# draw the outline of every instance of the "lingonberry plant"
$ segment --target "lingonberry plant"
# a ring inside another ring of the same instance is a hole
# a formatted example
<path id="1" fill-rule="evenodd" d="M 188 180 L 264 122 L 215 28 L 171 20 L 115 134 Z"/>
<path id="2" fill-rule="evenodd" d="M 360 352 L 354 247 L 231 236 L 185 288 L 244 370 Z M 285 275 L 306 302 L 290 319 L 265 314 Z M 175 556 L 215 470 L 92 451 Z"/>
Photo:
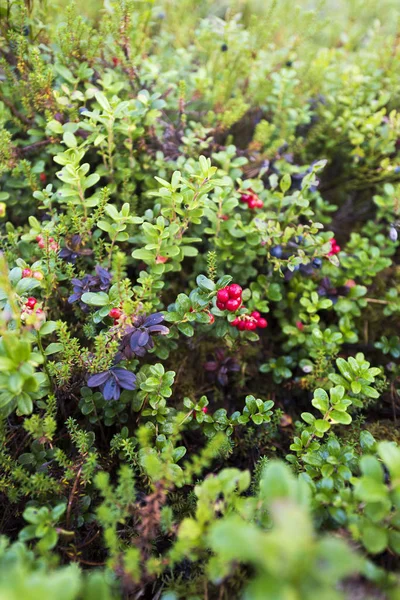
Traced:
<path id="1" fill-rule="evenodd" d="M 0 598 L 13 600 L 105 598 L 171 600 L 397 598 L 400 585 L 400 361 L 400 270 L 398 266 L 400 215 L 400 55 L 399 8 L 394 0 L 340 0 L 336 2 L 244 1 L 94 0 L 72 3 L 4 0 L 0 7 L 0 529 Z"/>

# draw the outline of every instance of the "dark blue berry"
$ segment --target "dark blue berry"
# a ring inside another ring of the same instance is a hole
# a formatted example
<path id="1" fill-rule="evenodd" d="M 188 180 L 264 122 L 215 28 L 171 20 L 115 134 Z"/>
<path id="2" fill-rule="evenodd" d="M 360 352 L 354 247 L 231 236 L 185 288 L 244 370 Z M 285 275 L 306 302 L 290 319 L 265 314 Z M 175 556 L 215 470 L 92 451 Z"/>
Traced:
<path id="1" fill-rule="evenodd" d="M 278 245 L 276 246 L 274 246 L 270 251 L 271 256 L 275 257 L 276 258 L 281 258 L 283 253 L 282 246 Z"/>
<path id="2" fill-rule="evenodd" d="M 226 52 L 228 49 L 227 43 L 226 45 L 225 43 L 221 45 L 221 50 L 222 52 Z"/>
<path id="3" fill-rule="evenodd" d="M 320 258 L 315 258 L 312 263 L 315 268 L 321 268 L 322 264 L 322 259 Z"/>

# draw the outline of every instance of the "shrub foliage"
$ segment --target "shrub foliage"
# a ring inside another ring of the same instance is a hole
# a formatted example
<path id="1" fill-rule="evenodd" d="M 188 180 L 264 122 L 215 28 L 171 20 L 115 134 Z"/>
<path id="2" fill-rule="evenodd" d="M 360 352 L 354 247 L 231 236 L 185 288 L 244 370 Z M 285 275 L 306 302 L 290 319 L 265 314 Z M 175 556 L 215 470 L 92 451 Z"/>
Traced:
<path id="1" fill-rule="evenodd" d="M 400 558 L 399 336 L 400 310 L 398 254 L 400 218 L 400 54 L 397 3 L 352 0 L 295 5 L 287 0 L 214 2 L 206 0 L 116 0 L 82 7 L 80 2 L 56 10 L 54 4 L 5 0 L 0 9 L 0 498 L 2 509 L 0 547 L 0 597 L 15 600 L 112 598 L 294 600 L 376 597 L 398 598 Z"/>

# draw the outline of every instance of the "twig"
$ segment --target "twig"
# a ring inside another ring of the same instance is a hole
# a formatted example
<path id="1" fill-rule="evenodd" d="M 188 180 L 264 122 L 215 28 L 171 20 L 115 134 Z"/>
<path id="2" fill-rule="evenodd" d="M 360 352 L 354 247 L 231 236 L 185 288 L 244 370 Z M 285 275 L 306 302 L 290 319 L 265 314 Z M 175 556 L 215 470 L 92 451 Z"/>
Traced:
<path id="1" fill-rule="evenodd" d="M 69 497 L 67 510 L 66 521 L 67 528 L 69 528 L 69 525 L 72 507 L 73 500 L 78 484 L 80 476 L 82 469 L 82 465 L 79 469 L 76 477 Z"/>

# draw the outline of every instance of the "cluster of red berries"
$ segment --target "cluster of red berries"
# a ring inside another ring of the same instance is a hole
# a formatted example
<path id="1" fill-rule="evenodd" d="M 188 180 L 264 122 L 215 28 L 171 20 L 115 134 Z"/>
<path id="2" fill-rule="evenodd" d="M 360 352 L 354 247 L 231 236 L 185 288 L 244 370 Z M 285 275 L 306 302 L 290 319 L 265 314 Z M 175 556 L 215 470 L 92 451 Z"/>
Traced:
<path id="1" fill-rule="evenodd" d="M 256 208 L 262 208 L 263 206 L 263 202 L 257 195 L 253 190 L 250 189 L 245 192 L 241 193 L 240 201 L 247 204 L 249 208 L 253 210 Z"/>
<path id="2" fill-rule="evenodd" d="M 109 315 L 114 321 L 114 325 L 117 325 L 119 320 L 123 313 L 122 310 L 121 310 L 117 308 L 114 308 L 110 310 Z"/>
<path id="3" fill-rule="evenodd" d="M 50 249 L 54 251 L 58 251 L 59 247 L 57 243 L 54 239 L 53 237 L 49 237 L 48 240 L 48 249 Z M 36 237 L 36 241 L 38 244 L 39 248 L 43 249 L 46 248 L 46 241 L 44 237 L 40 234 Z"/>
<path id="4" fill-rule="evenodd" d="M 258 328 L 266 328 L 268 324 L 267 320 L 261 317 L 260 313 L 258 311 L 254 311 L 249 315 L 241 315 L 240 317 L 236 317 L 230 324 L 235 327 L 240 331 L 248 330 L 253 331 Z"/>
<path id="5" fill-rule="evenodd" d="M 46 319 L 44 311 L 40 308 L 36 308 L 37 303 L 37 299 L 33 297 L 29 297 L 22 308 L 21 316 L 21 320 L 25 321 L 27 317 L 31 316 L 34 312 L 36 320 L 33 324 L 34 328 L 38 330 Z"/>
<path id="6" fill-rule="evenodd" d="M 231 284 L 217 292 L 217 299 L 216 306 L 221 310 L 227 310 L 233 312 L 239 309 L 242 304 L 242 289 L 240 285 L 236 284 Z"/>
<path id="7" fill-rule="evenodd" d="M 337 243 L 335 238 L 332 238 L 329 240 L 331 245 L 331 249 L 328 253 L 327 256 L 331 256 L 335 255 L 339 253 L 341 249 L 339 245 Z"/>
<path id="8" fill-rule="evenodd" d="M 22 270 L 22 278 L 34 278 L 38 280 L 39 281 L 43 280 L 44 276 L 40 271 L 32 271 L 30 268 L 26 268 Z"/>

